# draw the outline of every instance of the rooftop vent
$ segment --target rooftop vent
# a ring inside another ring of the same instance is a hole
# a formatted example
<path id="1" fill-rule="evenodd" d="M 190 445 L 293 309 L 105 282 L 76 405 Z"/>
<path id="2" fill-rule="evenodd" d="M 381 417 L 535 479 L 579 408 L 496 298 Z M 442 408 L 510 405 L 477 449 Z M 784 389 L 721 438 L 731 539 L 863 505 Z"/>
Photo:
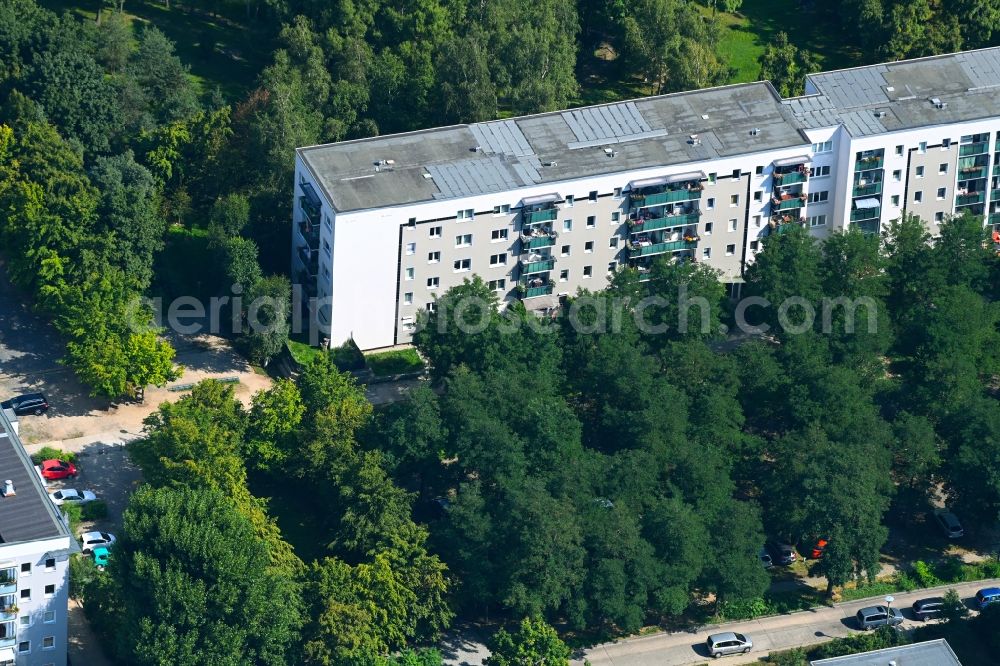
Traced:
<path id="1" fill-rule="evenodd" d="M 476 152 L 477 153 L 482 151 L 482 147 L 479 145 L 475 145 L 471 150 L 472 152 Z"/>
<path id="2" fill-rule="evenodd" d="M 433 175 L 429 173 L 424 173 L 422 175 L 424 179 L 433 179 Z"/>
<path id="3" fill-rule="evenodd" d="M 879 119 L 885 118 L 887 114 L 886 113 L 885 111 L 876 111 L 874 112 L 874 116 Z"/>
<path id="4" fill-rule="evenodd" d="M 608 147 L 604 149 L 604 154 L 607 156 L 612 158 L 617 156 L 617 151 L 612 148 Z"/>
<path id="5" fill-rule="evenodd" d="M 752 128 L 749 132 L 750 136 L 754 136 L 754 137 L 758 136 L 760 132 L 760 128 Z"/>
<path id="6" fill-rule="evenodd" d="M 940 99 L 935 97 L 929 100 L 934 107 L 938 109 L 942 109 L 946 108 L 947 104 L 946 102 L 942 102 Z"/>
<path id="7" fill-rule="evenodd" d="M 701 145 L 701 141 L 698 134 L 690 134 L 689 137 L 689 143 L 694 146 Z"/>
<path id="8" fill-rule="evenodd" d="M 701 116 L 702 120 L 707 120 L 709 119 L 709 115 L 707 114 L 702 114 Z"/>
<path id="9" fill-rule="evenodd" d="M 557 162 L 553 161 L 548 161 L 550 162 L 544 162 L 541 166 L 548 167 L 553 167 L 557 166 Z"/>
<path id="10" fill-rule="evenodd" d="M 8 479 L 4 481 L 4 488 L 3 495 L 4 497 L 13 496 L 16 494 L 15 491 L 13 481 Z"/>

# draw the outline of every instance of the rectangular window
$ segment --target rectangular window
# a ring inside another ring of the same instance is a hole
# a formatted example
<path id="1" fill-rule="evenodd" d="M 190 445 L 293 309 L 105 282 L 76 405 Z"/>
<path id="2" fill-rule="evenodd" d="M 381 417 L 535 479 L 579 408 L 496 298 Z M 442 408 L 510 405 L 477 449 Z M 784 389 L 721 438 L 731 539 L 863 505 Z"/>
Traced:
<path id="1" fill-rule="evenodd" d="M 492 230 L 491 235 L 491 241 L 504 241 L 508 239 L 508 228 L 503 228 L 501 229 L 496 229 Z"/>
<path id="2" fill-rule="evenodd" d="M 435 226 L 430 228 L 429 229 L 429 238 L 440 238 L 442 235 L 442 226 Z"/>
<path id="3" fill-rule="evenodd" d="M 732 173 L 732 179 L 736 180 L 740 178 L 741 176 L 741 170 L 739 169 L 734 169 Z"/>
<path id="4" fill-rule="evenodd" d="M 950 147 L 951 143 L 951 139 L 950 138 L 946 138 L 942 140 L 942 150 L 948 150 Z"/>
<path id="5" fill-rule="evenodd" d="M 711 256 L 711 248 L 703 248 L 702 254 L 703 258 L 710 258 Z"/>
<path id="6" fill-rule="evenodd" d="M 708 174 L 708 182 L 711 184 L 715 184 L 717 181 L 717 173 L 713 172 L 712 172 Z"/>
<path id="7" fill-rule="evenodd" d="M 426 311 L 430 313 L 435 312 L 436 310 L 436 303 L 434 302 L 428 302 L 425 306 Z"/>
<path id="8" fill-rule="evenodd" d="M 614 273 L 616 271 L 617 267 L 617 262 L 611 261 L 613 262 L 609 262 L 607 270 L 608 274 Z"/>
<path id="9" fill-rule="evenodd" d="M 570 232 L 572 229 L 572 221 L 571 219 L 567 219 L 563 221 L 563 231 L 566 232 Z"/>
<path id="10" fill-rule="evenodd" d="M 566 195 L 565 200 L 565 204 L 567 207 L 571 207 L 574 205 L 575 201 L 575 197 L 572 195 Z"/>
<path id="11" fill-rule="evenodd" d="M 568 281 L 569 277 L 569 270 L 567 269 L 563 269 L 562 271 L 561 269 L 559 276 L 559 280 L 560 282 L 564 282 Z"/>
<path id="12" fill-rule="evenodd" d="M 939 172 L 938 172 L 940 175 L 947 174 L 948 170 L 948 164 L 946 163 L 942 163 L 940 164 L 939 165 Z"/>
<path id="13" fill-rule="evenodd" d="M 415 227 L 416 223 L 416 217 L 412 217 L 408 219 L 408 221 L 407 226 L 411 228 Z"/>
<path id="14" fill-rule="evenodd" d="M 414 278 L 415 269 L 411 267 L 405 269 L 405 280 L 413 280 Z"/>
<path id="15" fill-rule="evenodd" d="M 592 276 L 592 266 L 584 266 L 583 271 L 583 276 L 586 280 L 586 278 L 591 278 Z"/>
<path id="16" fill-rule="evenodd" d="M 899 207 L 900 198 L 900 195 L 892 195 L 890 199 L 891 203 L 891 205 Z"/>
<path id="17" fill-rule="evenodd" d="M 914 201 L 920 203 L 918 202 L 922 202 L 922 191 L 915 191 L 914 196 Z"/>
<path id="18" fill-rule="evenodd" d="M 563 245 L 560 252 L 561 256 L 565 257 L 570 255 L 571 250 L 571 246 L 569 245 Z"/>
<path id="19" fill-rule="evenodd" d="M 704 233 L 707 235 L 711 235 L 713 230 L 713 223 L 711 222 L 706 222 L 704 226 Z"/>
<path id="20" fill-rule="evenodd" d="M 463 234 L 455 237 L 455 247 L 467 247 L 472 245 L 472 234 Z"/>
<path id="21" fill-rule="evenodd" d="M 612 223 L 616 223 L 620 222 L 620 212 L 615 211 L 611 215 L 611 221 Z"/>
<path id="22" fill-rule="evenodd" d="M 706 207 L 709 211 L 710 210 L 714 209 L 715 203 L 715 198 L 708 198 L 706 202 Z"/>
<path id="23" fill-rule="evenodd" d="M 404 294 L 404 305 L 412 305 L 413 301 L 413 294 L 412 292 L 408 292 Z"/>
<path id="24" fill-rule="evenodd" d="M 893 180 L 899 183 L 902 179 L 902 171 L 900 170 L 894 170 L 892 173 Z"/>
<path id="25" fill-rule="evenodd" d="M 726 256 L 731 256 L 735 254 L 735 244 L 730 244 L 726 245 Z"/>
<path id="26" fill-rule="evenodd" d="M 441 255 L 440 251 L 436 251 L 428 253 L 428 260 L 427 258 L 428 263 L 437 263 L 440 261 Z"/>
<path id="27" fill-rule="evenodd" d="M 924 176 L 925 171 L 925 167 L 923 166 L 917 166 L 915 170 L 915 174 L 917 178 L 923 178 Z"/>
<path id="28" fill-rule="evenodd" d="M 21 627 L 29 627 L 31 624 L 31 615 L 23 615 L 19 617 L 19 623 Z"/>
<path id="29" fill-rule="evenodd" d="M 44 586 L 44 593 L 47 598 L 55 594 L 55 584 L 49 584 Z"/>
<path id="30" fill-rule="evenodd" d="M 762 223 L 762 216 L 760 215 L 754 215 L 753 218 L 755 228 L 760 228 Z"/>
<path id="31" fill-rule="evenodd" d="M 936 212 L 935 214 L 935 218 L 934 218 L 936 223 L 940 223 L 943 222 L 944 217 L 944 213 L 942 212 Z"/>
<path id="32" fill-rule="evenodd" d="M 456 272 L 463 272 L 471 270 L 471 259 L 460 259 L 454 261 L 453 266 L 453 270 Z"/>
<path id="33" fill-rule="evenodd" d="M 755 169 L 755 174 L 758 175 L 762 175 L 763 173 L 764 167 L 762 166 L 757 166 Z"/>
<path id="34" fill-rule="evenodd" d="M 434 289 L 438 288 L 439 284 L 439 277 L 432 277 L 428 278 L 426 283 L 428 289 Z"/>
<path id="35" fill-rule="evenodd" d="M 897 145 L 895 148 L 895 153 L 898 157 L 903 155 L 904 147 L 903 145 Z"/>
<path id="36" fill-rule="evenodd" d="M 622 188 L 614 188 L 613 195 L 614 198 L 618 198 L 618 199 L 622 198 Z"/>
<path id="37" fill-rule="evenodd" d="M 327 256 L 328 257 L 332 258 L 332 254 L 331 247 L 326 239 L 323 239 L 323 247 L 324 251 Z"/>
<path id="38" fill-rule="evenodd" d="M 586 224 L 587 228 L 594 228 L 596 225 L 596 217 L 594 216 L 588 216 L 587 219 Z"/>
<path id="39" fill-rule="evenodd" d="M 616 236 L 612 236 L 609 240 L 609 248 L 618 248 L 619 244 L 619 238 Z"/>
<path id="40" fill-rule="evenodd" d="M 18 652 L 23 654 L 30 653 L 30 641 L 22 641 L 18 643 Z"/>
<path id="41" fill-rule="evenodd" d="M 490 267 L 501 266 L 505 266 L 507 262 L 507 253 L 500 253 L 498 254 L 491 255 L 490 260 Z"/>
<path id="42" fill-rule="evenodd" d="M 827 177 L 830 175 L 830 165 L 823 165 L 825 166 L 813 167 L 809 169 L 810 177 L 816 178 Z"/>
<path id="43" fill-rule="evenodd" d="M 823 215 L 809 216 L 809 226 L 812 227 L 826 226 L 827 217 L 824 213 Z"/>
<path id="44" fill-rule="evenodd" d="M 813 153 L 823 153 L 832 151 L 832 139 L 824 142 L 818 143 L 814 143 L 812 146 Z"/>
<path id="45" fill-rule="evenodd" d="M 759 247 L 759 241 L 750 241 L 750 247 L 751 251 L 757 251 Z"/>
<path id="46" fill-rule="evenodd" d="M 506 280 L 501 278 L 502 279 L 490 280 L 488 283 L 489 288 L 494 291 L 501 291 L 505 290 L 506 284 Z"/>
<path id="47" fill-rule="evenodd" d="M 459 210 L 456 215 L 457 220 L 460 221 L 471 220 L 474 216 L 474 209 L 466 209 L 462 210 Z"/>
<path id="48" fill-rule="evenodd" d="M 762 191 L 756 191 L 754 194 L 754 201 L 756 202 L 760 202 L 762 201 L 763 193 Z"/>
<path id="49" fill-rule="evenodd" d="M 809 193 L 808 198 L 808 203 L 816 203 L 828 201 L 829 191 L 820 191 L 818 192 L 813 192 Z"/>
<path id="50" fill-rule="evenodd" d="M 730 200 L 730 206 L 733 207 L 738 206 L 739 202 L 739 195 L 731 195 Z"/>
<path id="51" fill-rule="evenodd" d="M 937 198 L 938 200 L 942 200 L 945 198 L 946 194 L 946 188 L 937 188 Z"/>
<path id="52" fill-rule="evenodd" d="M 598 191 L 590 191 L 588 197 L 590 202 L 596 202 L 598 198 Z"/>
<path id="53" fill-rule="evenodd" d="M 923 141 L 919 143 L 919 153 L 923 154 L 926 153 L 927 147 L 927 141 Z"/>
<path id="54" fill-rule="evenodd" d="M 585 253 L 592 253 L 594 250 L 594 241 L 587 241 L 585 244 Z"/>
<path id="55" fill-rule="evenodd" d="M 508 214 L 510 210 L 509 204 L 502 204 L 504 205 L 494 206 L 493 211 L 493 215 L 501 215 Z"/>
<path id="56" fill-rule="evenodd" d="M 42 649 L 50 649 L 54 648 L 55 641 L 54 636 L 48 636 L 44 637 L 43 636 L 43 640 Z"/>
<path id="57" fill-rule="evenodd" d="M 25 600 L 30 600 L 31 596 L 31 592 L 30 588 L 24 588 L 19 591 L 20 599 Z"/>
<path id="58" fill-rule="evenodd" d="M 25 562 L 20 565 L 21 576 L 31 575 L 31 563 Z"/>
<path id="59" fill-rule="evenodd" d="M 734 218 L 733 218 L 729 220 L 729 232 L 733 232 L 737 230 L 738 226 L 738 219 Z"/>
<path id="60" fill-rule="evenodd" d="M 415 249 L 416 245 L 414 242 L 409 242 L 411 243 L 407 243 L 405 247 L 405 251 L 406 255 L 412 255 L 415 253 Z"/>

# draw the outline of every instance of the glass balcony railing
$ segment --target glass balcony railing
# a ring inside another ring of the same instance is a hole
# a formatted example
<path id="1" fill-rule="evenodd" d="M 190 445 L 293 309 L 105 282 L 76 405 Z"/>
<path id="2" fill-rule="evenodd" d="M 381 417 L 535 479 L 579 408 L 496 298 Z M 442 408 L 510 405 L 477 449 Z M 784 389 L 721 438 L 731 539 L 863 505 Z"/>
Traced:
<path id="1" fill-rule="evenodd" d="M 541 249 L 550 247 L 554 245 L 556 241 L 556 237 L 554 234 L 548 235 L 522 238 L 523 248 L 528 249 Z"/>
<path id="2" fill-rule="evenodd" d="M 880 223 L 878 219 L 874 219 L 860 222 L 856 225 L 863 234 L 868 235 L 879 234 Z"/>
<path id="3" fill-rule="evenodd" d="M 312 249 L 319 249 L 319 239 L 320 241 L 319 227 L 306 221 L 302 221 L 298 225 L 299 232 L 302 239 L 306 241 L 307 245 Z"/>
<path id="4" fill-rule="evenodd" d="M 522 261 L 522 273 L 524 275 L 549 271 L 553 269 L 555 261 L 554 259 L 543 259 L 545 260 L 527 261 Z"/>
<path id="5" fill-rule="evenodd" d="M 984 166 L 980 167 L 966 168 L 959 170 L 958 180 L 961 181 L 987 178 L 988 167 Z"/>
<path id="6" fill-rule="evenodd" d="M 880 206 L 874 208 L 856 209 L 851 211 L 851 222 L 876 219 L 880 218 L 881 212 Z"/>
<path id="7" fill-rule="evenodd" d="M 965 194 L 961 194 L 956 197 L 956 205 L 960 206 L 967 205 L 972 205 L 982 203 L 985 201 L 985 191 L 980 192 L 976 192 Z"/>
<path id="8" fill-rule="evenodd" d="M 312 251 L 300 246 L 298 253 L 299 259 L 306 268 L 310 275 L 315 276 L 318 272 L 318 252 L 314 250 Z M 3 594 L 2 589 L 0 589 L 0 594 Z"/>
<path id="9" fill-rule="evenodd" d="M 702 189 L 700 188 L 684 188 L 676 190 L 670 190 L 658 193 L 633 195 L 632 200 L 632 206 L 635 208 L 648 207 L 670 203 L 692 200 L 701 198 L 702 193 Z"/>
<path id="10" fill-rule="evenodd" d="M 773 176 L 775 184 L 779 186 L 786 186 L 806 182 L 807 178 L 807 173 L 797 171 L 781 174 L 776 174 Z"/>
<path id="11" fill-rule="evenodd" d="M 553 294 L 553 286 L 549 285 L 534 287 L 526 287 L 524 293 L 524 298 L 529 298 Z"/>
<path id="12" fill-rule="evenodd" d="M 984 141 L 985 142 L 978 142 L 960 146 L 959 156 L 963 157 L 982 154 L 986 153 L 988 149 L 988 143 Z"/>
<path id="13" fill-rule="evenodd" d="M 648 219 L 641 221 L 637 220 L 630 222 L 630 232 L 635 233 L 644 232 L 674 227 L 685 226 L 698 223 L 700 212 L 694 212 L 692 213 L 677 215 L 669 215 L 658 218 Z"/>
<path id="14" fill-rule="evenodd" d="M 631 256 L 636 257 L 655 255 L 662 253 L 695 248 L 698 241 L 676 240 L 667 242 L 657 243 L 649 245 L 632 247 Z"/>
<path id="15" fill-rule="evenodd" d="M 805 205 L 805 201 L 799 197 L 792 197 L 792 198 L 779 201 L 776 205 L 773 201 L 772 204 L 772 210 L 788 210 L 801 208 Z"/>
<path id="16" fill-rule="evenodd" d="M 991 213 L 988 218 L 990 225 L 996 225 L 1000 224 L 1000 212 L 995 213 Z"/>
<path id="17" fill-rule="evenodd" d="M 301 209 L 308 219 L 315 224 L 319 224 L 320 205 L 318 200 L 313 200 L 307 196 L 301 196 L 299 199 Z"/>
<path id="18" fill-rule="evenodd" d="M 884 159 L 880 157 L 861 158 L 856 162 L 855 169 L 856 172 L 877 169 L 881 169 L 884 163 Z"/>
<path id="19" fill-rule="evenodd" d="M 16 594 L 17 590 L 17 582 L 15 581 L 0 583 L 0 595 L 7 595 Z"/>
<path id="20" fill-rule="evenodd" d="M 992 171 L 992 175 L 995 176 L 1000 176 L 1000 164 L 998 164 L 993 167 Z"/>
<path id="21" fill-rule="evenodd" d="M 558 210 L 554 208 L 544 209 L 545 210 L 527 211 L 524 212 L 524 223 L 529 224 L 534 224 L 554 221 L 558 215 Z"/>
<path id="22" fill-rule="evenodd" d="M 882 192 L 882 182 L 878 182 L 862 186 L 855 186 L 853 190 L 853 197 L 861 197 L 875 195 Z"/>
<path id="23" fill-rule="evenodd" d="M 1000 201 L 1000 189 L 994 189 L 991 193 L 990 201 Z"/>

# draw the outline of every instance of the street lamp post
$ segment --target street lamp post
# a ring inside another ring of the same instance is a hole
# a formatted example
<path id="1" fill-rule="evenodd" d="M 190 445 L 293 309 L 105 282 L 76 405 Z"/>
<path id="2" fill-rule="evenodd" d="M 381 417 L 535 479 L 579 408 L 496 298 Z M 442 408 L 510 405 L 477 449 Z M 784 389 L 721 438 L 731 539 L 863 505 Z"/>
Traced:
<path id="1" fill-rule="evenodd" d="M 884 599 L 887 605 L 887 621 L 890 627 L 893 625 L 892 621 L 893 617 L 891 611 L 891 605 L 894 600 L 894 596 L 888 595 Z"/>

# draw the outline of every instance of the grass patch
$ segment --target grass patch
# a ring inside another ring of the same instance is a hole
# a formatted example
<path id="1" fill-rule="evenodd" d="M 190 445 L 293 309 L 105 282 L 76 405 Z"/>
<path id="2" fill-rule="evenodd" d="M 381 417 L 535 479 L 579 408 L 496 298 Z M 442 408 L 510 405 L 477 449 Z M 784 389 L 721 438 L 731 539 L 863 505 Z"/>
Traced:
<path id="1" fill-rule="evenodd" d="M 424 363 L 415 349 L 410 348 L 367 355 L 366 359 L 368 367 L 373 371 L 376 376 L 383 376 L 415 372 L 423 370 Z"/>
<path id="2" fill-rule="evenodd" d="M 1000 577 L 1000 559 L 992 558 L 976 563 L 966 563 L 957 557 L 951 557 L 929 564 L 919 560 L 914 562 L 910 571 L 871 582 L 864 582 L 851 587 L 845 587 L 840 594 L 841 601 L 848 601 L 943 585 L 981 580 Z"/>
<path id="3" fill-rule="evenodd" d="M 289 339 L 286 343 L 288 349 L 295 362 L 304 368 L 312 363 L 314 359 L 323 354 L 325 350 L 321 348 L 311 346 L 305 343 Z"/>
<path id="4" fill-rule="evenodd" d="M 62 450 L 54 447 L 45 446 L 35 453 L 31 455 L 31 459 L 34 464 L 38 465 L 45 460 L 54 459 L 58 459 L 73 463 L 76 461 L 76 453 Z"/>
<path id="5" fill-rule="evenodd" d="M 153 25 L 176 44 L 175 52 L 184 64 L 190 66 L 190 77 L 203 95 L 219 88 L 228 101 L 241 100 L 253 86 L 259 73 L 267 63 L 273 50 L 271 32 L 263 22 L 255 25 L 247 24 L 238 11 L 216 16 L 187 6 L 167 8 L 166 4 L 147 0 L 128 0 L 125 14 L 136 33 L 142 25 Z M 96 4 L 91 0 L 40 0 L 41 5 L 55 12 L 68 12 L 83 20 L 96 21 Z"/>

